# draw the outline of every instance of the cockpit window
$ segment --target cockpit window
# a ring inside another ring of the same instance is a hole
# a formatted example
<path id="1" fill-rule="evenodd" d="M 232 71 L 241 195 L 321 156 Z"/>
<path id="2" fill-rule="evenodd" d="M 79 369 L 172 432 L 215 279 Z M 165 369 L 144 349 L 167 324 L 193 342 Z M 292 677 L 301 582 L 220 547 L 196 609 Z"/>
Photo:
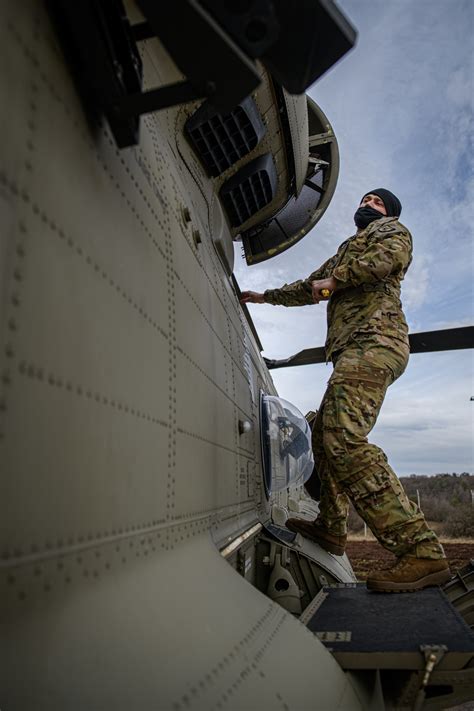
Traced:
<path id="1" fill-rule="evenodd" d="M 303 415 L 294 405 L 278 397 L 263 394 L 261 402 L 261 432 L 265 490 L 268 498 L 273 493 L 286 488 L 291 484 L 302 485 L 307 481 L 313 470 L 314 462 L 311 445 L 311 431 L 309 425 Z"/>

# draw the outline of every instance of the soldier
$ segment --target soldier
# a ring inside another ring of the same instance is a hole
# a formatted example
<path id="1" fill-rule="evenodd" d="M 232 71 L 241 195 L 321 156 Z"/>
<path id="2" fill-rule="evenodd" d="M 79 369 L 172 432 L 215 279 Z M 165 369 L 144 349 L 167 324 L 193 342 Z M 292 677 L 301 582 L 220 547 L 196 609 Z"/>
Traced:
<path id="1" fill-rule="evenodd" d="M 367 580 L 367 587 L 372 590 L 392 592 L 414 590 L 448 581 L 450 573 L 443 549 L 434 531 L 429 528 L 420 509 L 408 498 L 382 449 L 368 442 L 367 437 L 374 426 L 388 386 L 404 372 L 409 358 L 408 329 L 400 300 L 400 284 L 412 260 L 412 242 L 410 233 L 398 220 L 402 203 L 387 189 L 375 189 L 364 195 L 354 216 L 357 232 L 339 246 L 338 252 L 306 279 L 260 293 L 248 291 L 242 293 L 242 302 L 295 306 L 316 303 L 328 299 L 328 330 L 325 348 L 327 359 L 332 361 L 334 368 L 313 427 L 313 446 L 317 470 L 321 483 L 320 512 L 315 522 L 290 517 L 286 523 L 288 528 L 313 540 L 332 553 L 342 555 L 345 549 L 349 500 L 383 546 L 399 558 L 392 569 L 372 573 Z"/>

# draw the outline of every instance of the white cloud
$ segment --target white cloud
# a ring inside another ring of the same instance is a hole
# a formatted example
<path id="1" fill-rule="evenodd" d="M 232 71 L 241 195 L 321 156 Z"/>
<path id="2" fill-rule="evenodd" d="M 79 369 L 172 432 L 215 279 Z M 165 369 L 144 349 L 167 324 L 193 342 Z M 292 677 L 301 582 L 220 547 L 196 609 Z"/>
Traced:
<path id="1" fill-rule="evenodd" d="M 402 284 L 402 300 L 408 311 L 414 310 L 420 306 L 425 302 L 428 290 L 429 282 L 429 275 L 430 263 L 432 260 L 430 256 L 425 254 L 418 257 L 416 255 Z"/>
<path id="2" fill-rule="evenodd" d="M 321 304 L 312 306 L 287 308 L 279 306 L 263 305 L 250 305 L 249 309 L 263 346 L 265 356 L 271 358 L 286 358 L 306 348 L 324 345 L 326 334 L 326 305 Z"/>
<path id="3" fill-rule="evenodd" d="M 470 400 L 473 374 L 471 352 L 460 351 L 449 353 L 419 354 L 412 356 L 406 374 L 390 388 L 380 417 L 373 434 L 373 440 L 386 449 L 399 473 L 433 473 L 441 471 L 472 471 L 474 467 L 472 437 L 473 415 L 473 404 Z"/>
<path id="4" fill-rule="evenodd" d="M 471 326 L 473 321 L 472 316 L 467 316 L 464 318 L 459 319 L 443 320 L 435 321 L 431 326 L 433 330 L 441 329 L 439 330 Z"/>

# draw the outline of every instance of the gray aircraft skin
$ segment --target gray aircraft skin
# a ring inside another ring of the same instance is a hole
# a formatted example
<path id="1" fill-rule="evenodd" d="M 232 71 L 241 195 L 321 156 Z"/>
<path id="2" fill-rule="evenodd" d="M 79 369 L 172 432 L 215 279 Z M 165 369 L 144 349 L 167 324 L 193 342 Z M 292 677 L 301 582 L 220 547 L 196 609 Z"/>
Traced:
<path id="1" fill-rule="evenodd" d="M 255 148 L 219 177 L 210 179 L 185 134 L 185 125 L 201 102 L 184 103 L 142 118 L 139 145 L 120 150 L 106 121 L 92 130 L 47 11 L 40 2 L 11 0 L 1 3 L 1 65 L 0 259 L 1 313 L 0 456 L 2 484 L 1 545 L 2 654 L 0 704 L 2 711 L 198 709 L 276 710 L 385 708 L 377 679 L 345 672 L 323 644 L 298 618 L 324 584 L 356 581 L 349 562 L 300 537 L 287 544 L 269 535 L 269 526 L 282 527 L 289 512 L 314 517 L 318 511 L 297 476 L 279 488 L 277 471 L 263 476 L 261 420 L 262 396 L 277 393 L 232 278 L 235 228 L 231 228 L 218 193 L 224 182 L 258 155 L 272 154 L 279 183 L 274 198 L 245 228 L 266 220 L 289 200 L 291 174 L 300 192 L 308 170 L 312 127 L 330 143 L 334 161 L 325 174 L 326 195 L 298 238 L 320 218 L 331 197 L 337 176 L 337 145 L 322 111 L 303 96 L 285 95 L 285 119 L 294 143 L 291 157 L 282 130 L 282 112 L 263 66 L 262 82 L 253 97 L 267 132 Z M 157 38 L 140 44 L 145 86 L 162 86 L 183 77 Z M 132 3 L 126 8 L 132 21 L 141 19 Z M 309 572 L 296 576 L 296 561 Z"/>

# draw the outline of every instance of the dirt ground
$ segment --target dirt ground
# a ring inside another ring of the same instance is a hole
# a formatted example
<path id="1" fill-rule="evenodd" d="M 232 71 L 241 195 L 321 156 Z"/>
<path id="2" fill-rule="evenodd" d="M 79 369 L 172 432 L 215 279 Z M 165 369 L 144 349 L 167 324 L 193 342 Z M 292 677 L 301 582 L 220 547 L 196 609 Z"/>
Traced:
<path id="1" fill-rule="evenodd" d="M 396 560 L 394 556 L 379 545 L 375 540 L 353 539 L 349 539 L 347 543 L 346 550 L 357 578 L 361 581 L 365 580 L 370 572 L 377 569 L 390 567 Z M 463 540 L 459 541 L 455 540 L 446 541 L 442 541 L 451 569 L 453 573 L 468 564 L 471 559 L 474 559 L 474 540 L 469 541 Z"/>

